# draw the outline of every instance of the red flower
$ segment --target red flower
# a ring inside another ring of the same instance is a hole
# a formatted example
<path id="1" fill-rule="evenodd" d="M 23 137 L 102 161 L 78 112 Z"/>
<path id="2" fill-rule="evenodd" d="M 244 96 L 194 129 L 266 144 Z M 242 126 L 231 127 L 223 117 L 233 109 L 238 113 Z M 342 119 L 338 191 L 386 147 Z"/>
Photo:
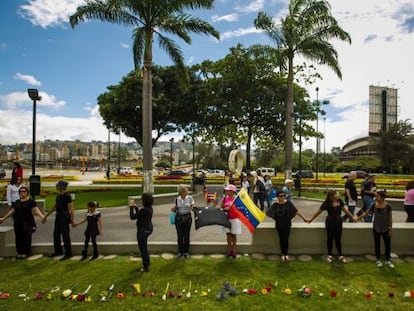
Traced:
<path id="1" fill-rule="evenodd" d="M 330 297 L 332 298 L 336 298 L 338 294 L 335 290 L 331 290 L 330 293 Z"/>
<path id="2" fill-rule="evenodd" d="M 390 298 L 394 298 L 394 293 L 393 292 L 389 292 L 388 295 Z"/>
<path id="3" fill-rule="evenodd" d="M 373 294 L 369 292 L 365 294 L 365 298 L 370 299 L 371 299 L 373 295 L 371 295 Z"/>
<path id="4" fill-rule="evenodd" d="M 258 293 L 256 292 L 258 291 L 252 288 L 249 288 L 247 293 L 250 295 Z"/>
<path id="5" fill-rule="evenodd" d="M 270 287 L 266 287 L 266 291 L 269 292 L 273 291 L 272 290 L 272 288 Z"/>

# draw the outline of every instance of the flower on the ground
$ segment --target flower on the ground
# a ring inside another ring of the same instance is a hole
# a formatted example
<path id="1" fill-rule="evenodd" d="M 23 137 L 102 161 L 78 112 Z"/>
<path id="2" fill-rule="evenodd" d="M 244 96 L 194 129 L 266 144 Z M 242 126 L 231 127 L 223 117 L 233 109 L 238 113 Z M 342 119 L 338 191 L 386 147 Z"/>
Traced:
<path id="1" fill-rule="evenodd" d="M 204 297 L 208 295 L 208 292 L 203 290 L 202 290 L 200 294 L 201 297 Z"/>
<path id="2" fill-rule="evenodd" d="M 305 285 L 303 285 L 299 290 L 299 295 L 302 297 L 307 298 L 311 296 L 311 289 Z"/>
<path id="3" fill-rule="evenodd" d="M 285 288 L 284 290 L 284 294 L 289 295 L 293 294 L 292 293 L 291 289 L 289 288 Z"/>
<path id="4" fill-rule="evenodd" d="M 168 281 L 166 288 L 162 297 L 163 300 L 166 300 L 167 298 L 167 294 L 169 287 L 169 283 Z M 170 294 L 169 297 L 171 297 Z"/>
<path id="5" fill-rule="evenodd" d="M 393 292 L 389 292 L 388 295 L 390 298 L 394 298 L 394 293 Z"/>
<path id="6" fill-rule="evenodd" d="M 72 290 L 71 289 L 67 289 L 63 291 L 62 294 L 62 298 L 67 298 L 72 294 Z"/>
<path id="7" fill-rule="evenodd" d="M 411 296 L 411 292 L 409 291 L 405 291 L 404 294 L 405 299 L 406 298 L 410 298 Z"/>
<path id="8" fill-rule="evenodd" d="M 371 299 L 373 296 L 372 292 L 367 292 L 369 293 L 365 293 L 365 298 L 367 299 Z"/>
<path id="9" fill-rule="evenodd" d="M 335 290 L 331 290 L 330 292 L 330 296 L 331 298 L 335 298 L 339 295 L 338 294 Z"/>
<path id="10" fill-rule="evenodd" d="M 126 297 L 125 296 L 123 292 L 119 291 L 118 291 L 116 295 L 116 296 L 118 299 L 122 299 Z"/>

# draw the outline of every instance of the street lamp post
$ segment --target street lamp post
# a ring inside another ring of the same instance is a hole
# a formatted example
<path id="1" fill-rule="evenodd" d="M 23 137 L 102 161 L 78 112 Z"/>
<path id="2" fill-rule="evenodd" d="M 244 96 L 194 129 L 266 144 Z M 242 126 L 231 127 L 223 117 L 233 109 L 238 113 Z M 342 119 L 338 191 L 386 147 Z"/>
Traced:
<path id="1" fill-rule="evenodd" d="M 36 102 L 41 100 L 41 98 L 37 89 L 27 89 L 29 98 L 33 101 L 33 115 L 32 138 L 32 175 L 29 177 L 30 191 L 33 200 L 35 200 L 35 195 L 40 195 L 40 176 L 35 175 L 36 155 Z"/>
<path id="2" fill-rule="evenodd" d="M 318 135 L 319 131 L 318 127 L 319 111 L 319 106 L 318 93 L 319 89 L 320 88 L 316 87 L 316 96 L 317 110 L 316 129 L 317 134 L 316 141 L 316 161 L 315 165 L 316 175 L 316 182 L 318 182 L 318 177 L 319 165 L 318 161 L 319 155 L 319 137 Z"/>
<path id="3" fill-rule="evenodd" d="M 107 165 L 107 169 L 106 176 L 109 181 L 110 178 L 110 174 L 111 170 L 110 165 L 111 150 L 110 145 L 110 130 L 108 127 L 108 148 Z"/>
<path id="4" fill-rule="evenodd" d="M 298 196 L 301 197 L 301 181 L 302 175 L 301 177 L 302 171 L 302 157 L 301 159 L 302 151 L 302 117 L 303 116 L 299 115 L 299 160 L 298 168 L 299 174 L 299 182 L 298 181 L 299 187 L 298 192 Z"/>
<path id="5" fill-rule="evenodd" d="M 324 122 L 324 149 L 323 164 L 323 168 L 324 178 L 326 175 L 326 117 L 323 118 Z"/>
<path id="6" fill-rule="evenodd" d="M 170 141 L 170 165 L 172 171 L 173 165 L 173 146 L 174 138 L 171 138 Z"/>

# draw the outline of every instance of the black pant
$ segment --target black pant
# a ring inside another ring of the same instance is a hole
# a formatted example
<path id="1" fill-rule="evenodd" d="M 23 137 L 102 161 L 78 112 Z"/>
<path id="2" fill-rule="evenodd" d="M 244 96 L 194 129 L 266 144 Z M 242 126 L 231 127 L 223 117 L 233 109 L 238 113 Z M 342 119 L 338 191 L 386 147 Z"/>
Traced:
<path id="1" fill-rule="evenodd" d="M 260 204 L 260 208 L 263 212 L 264 208 L 264 193 L 262 192 L 254 192 L 253 195 L 253 200 L 255 205 L 257 206 L 257 205 L 258 200 Z"/>
<path id="2" fill-rule="evenodd" d="M 71 244 L 70 233 L 69 222 L 67 218 L 65 217 L 58 217 L 58 214 L 55 220 L 55 225 L 53 234 L 54 240 L 54 250 L 56 255 L 60 255 L 63 254 L 62 249 L 61 243 L 61 239 L 63 240 L 64 248 L 65 252 L 64 253 L 65 256 L 72 256 Z"/>
<path id="3" fill-rule="evenodd" d="M 151 229 L 143 228 L 138 228 L 137 233 L 138 248 L 139 248 L 143 264 L 143 268 L 145 269 L 149 269 L 150 263 L 150 258 L 148 248 L 148 238 L 152 231 Z"/>
<path id="4" fill-rule="evenodd" d="M 192 222 L 192 218 L 190 213 L 182 215 L 178 214 L 176 216 L 175 224 L 177 233 L 177 237 L 178 253 L 181 254 L 189 253 L 190 241 L 190 234 Z"/>
<path id="5" fill-rule="evenodd" d="M 407 216 L 406 222 L 414 222 L 414 206 L 412 205 L 406 205 L 405 203 L 404 208 L 405 212 L 406 210 Z"/>
<path id="6" fill-rule="evenodd" d="M 335 245 L 337 250 L 338 256 L 342 256 L 342 248 L 341 244 L 342 232 L 342 221 L 343 220 L 340 219 L 336 220 L 328 220 L 325 222 L 327 233 L 327 245 L 328 255 L 332 255 L 333 243 L 335 240 Z"/>
<path id="7" fill-rule="evenodd" d="M 287 255 L 288 253 L 288 249 L 289 237 L 291 229 L 290 228 L 286 228 L 284 229 L 277 229 L 277 230 L 279 237 L 280 247 L 281 251 L 281 255 Z"/>
<path id="8" fill-rule="evenodd" d="M 388 231 L 381 233 L 377 232 L 373 230 L 374 241 L 375 247 L 375 253 L 377 260 L 379 260 L 381 256 L 380 247 L 380 238 L 382 237 L 384 242 L 385 250 L 385 257 L 386 261 L 389 261 L 391 256 L 391 238 Z"/>
<path id="9" fill-rule="evenodd" d="M 15 222 L 14 226 L 15 236 L 15 240 L 16 250 L 18 255 L 26 255 L 30 257 L 31 253 L 32 233 L 23 231 L 23 224 L 16 224 Z"/>
<path id="10" fill-rule="evenodd" d="M 82 254 L 83 254 L 85 258 L 87 255 L 88 245 L 90 240 L 91 240 L 93 248 L 93 255 L 94 257 L 98 257 L 98 249 L 96 240 L 97 236 L 96 235 L 90 236 L 92 235 L 85 235 L 84 250 Z"/>

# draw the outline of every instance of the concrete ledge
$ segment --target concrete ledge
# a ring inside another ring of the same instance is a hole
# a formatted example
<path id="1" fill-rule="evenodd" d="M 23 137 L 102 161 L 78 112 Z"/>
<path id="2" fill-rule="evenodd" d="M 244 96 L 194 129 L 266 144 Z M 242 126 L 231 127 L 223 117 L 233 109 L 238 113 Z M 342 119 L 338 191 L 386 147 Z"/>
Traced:
<path id="1" fill-rule="evenodd" d="M 294 223 L 292 227 L 289 243 L 289 253 L 294 254 L 326 254 L 326 233 L 324 223 L 320 222 L 310 224 L 302 223 Z M 342 239 L 343 253 L 346 255 L 355 255 L 370 254 L 374 253 L 374 246 L 372 228 L 372 223 L 345 223 L 343 226 L 343 235 Z M 252 237 L 251 243 L 240 243 L 237 248 L 239 253 L 249 253 L 280 254 L 280 249 L 277 234 L 273 222 L 263 222 L 258 227 Z M 393 252 L 399 255 L 414 255 L 414 246 L 411 239 L 414 227 L 414 223 L 395 223 L 393 229 L 392 241 L 391 243 Z M 138 253 L 137 241 L 107 241 L 98 243 L 100 253 L 105 254 L 117 254 Z M 14 233 L 13 227 L 7 226 L 0 226 L 0 256 L 15 256 Z M 191 243 L 191 254 L 202 254 L 225 253 L 227 249 L 226 242 L 203 242 L 195 241 Z M 151 254 L 163 253 L 167 252 L 176 254 L 177 248 L 176 242 L 167 242 L 151 241 L 150 237 L 149 244 L 149 249 Z M 36 243 L 32 245 L 33 253 L 53 253 L 53 243 Z M 83 242 L 76 242 L 72 244 L 74 254 L 80 254 L 83 247 Z M 337 252 L 334 246 L 334 254 Z"/>

